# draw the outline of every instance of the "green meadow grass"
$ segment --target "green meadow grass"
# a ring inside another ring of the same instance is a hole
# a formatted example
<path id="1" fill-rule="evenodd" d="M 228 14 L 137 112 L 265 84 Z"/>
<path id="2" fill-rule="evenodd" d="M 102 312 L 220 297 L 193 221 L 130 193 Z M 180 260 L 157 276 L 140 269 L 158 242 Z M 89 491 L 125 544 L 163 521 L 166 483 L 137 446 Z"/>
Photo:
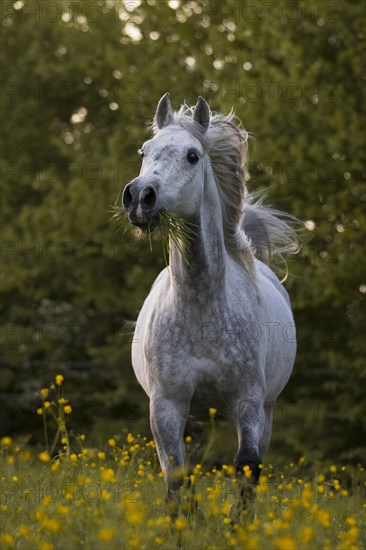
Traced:
<path id="1" fill-rule="evenodd" d="M 43 451 L 30 448 L 26 438 L 15 441 L 5 435 L 0 441 L 1 499 L 0 548 L 51 550 L 69 548 L 97 549 L 101 548 L 124 549 L 180 548 L 217 550 L 227 548 L 292 550 L 297 549 L 362 550 L 366 543 L 365 522 L 365 472 L 362 466 L 353 466 L 334 463 L 317 470 L 303 457 L 295 463 L 289 462 L 280 468 L 264 464 L 254 501 L 240 513 L 235 522 L 230 519 L 229 513 L 246 481 L 246 470 L 240 478 L 231 465 L 209 470 L 197 463 L 186 478 L 195 490 L 194 494 L 183 486 L 181 492 L 182 510 L 173 517 L 168 514 L 165 505 L 165 488 L 153 441 L 136 434 L 109 437 L 103 449 L 90 448 L 84 435 L 73 438 L 67 429 L 67 419 L 73 409 L 63 394 L 63 377 L 59 374 L 51 388 L 40 390 L 42 404 L 37 411 L 44 423 L 46 447 Z M 50 425 L 56 429 L 50 438 Z"/>

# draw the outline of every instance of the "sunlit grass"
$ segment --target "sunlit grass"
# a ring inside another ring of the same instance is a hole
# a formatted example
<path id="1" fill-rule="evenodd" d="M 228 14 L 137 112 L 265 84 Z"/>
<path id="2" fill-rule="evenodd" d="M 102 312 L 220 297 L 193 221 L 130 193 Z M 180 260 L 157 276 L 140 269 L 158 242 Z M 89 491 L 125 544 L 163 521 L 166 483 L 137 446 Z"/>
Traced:
<path id="1" fill-rule="evenodd" d="M 45 550 L 61 548 L 161 548 L 214 549 L 231 548 L 260 549 L 273 548 L 283 550 L 319 548 L 332 550 L 361 549 L 365 543 L 365 472 L 361 466 L 331 464 L 313 472 L 305 457 L 278 470 L 269 464 L 264 465 L 255 500 L 234 524 L 229 517 L 230 506 L 235 503 L 246 475 L 239 477 L 231 464 L 208 471 L 199 463 L 185 477 L 195 489 L 195 506 L 187 506 L 193 499 L 186 488 L 181 489 L 182 511 L 172 518 L 165 508 L 165 489 L 156 454 L 154 442 L 145 437 L 132 434 L 107 438 L 103 449 L 88 447 L 86 436 L 73 437 L 66 428 L 70 405 L 62 394 L 62 379 L 56 378 L 55 384 L 40 391 L 41 405 L 38 410 L 46 422 L 48 443 L 44 449 L 30 449 L 25 440 L 13 441 L 9 436 L 0 439 L 1 501 L 0 548 L 39 548 Z M 53 424 L 55 435 L 49 438 L 48 431 Z"/>

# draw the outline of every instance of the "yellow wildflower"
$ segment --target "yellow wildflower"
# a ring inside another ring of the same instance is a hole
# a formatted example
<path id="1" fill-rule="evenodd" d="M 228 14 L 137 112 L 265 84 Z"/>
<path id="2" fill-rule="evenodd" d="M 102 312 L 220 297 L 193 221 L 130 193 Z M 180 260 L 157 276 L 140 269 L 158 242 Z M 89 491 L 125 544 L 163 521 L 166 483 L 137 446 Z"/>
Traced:
<path id="1" fill-rule="evenodd" d="M 292 510 L 288 508 L 284 510 L 283 509 L 282 515 L 284 519 L 288 520 L 292 518 L 293 514 Z M 284 498 L 283 501 L 285 500 Z"/>
<path id="2" fill-rule="evenodd" d="M 223 471 L 228 475 L 234 475 L 235 471 L 236 471 L 234 467 L 232 465 L 228 465 L 224 464 L 222 467 Z"/>
<path id="3" fill-rule="evenodd" d="M 97 454 L 97 455 L 100 460 L 105 460 L 106 458 L 105 452 L 101 451 L 100 450 Z"/>
<path id="4" fill-rule="evenodd" d="M 128 443 L 132 443 L 133 442 L 135 438 L 134 437 L 131 433 L 128 433 L 127 437 L 127 441 Z"/>
<path id="5" fill-rule="evenodd" d="M 46 451 L 42 451 L 44 452 L 39 453 L 38 457 L 40 461 L 46 463 L 50 461 L 51 459 L 50 454 Z"/>
<path id="6" fill-rule="evenodd" d="M 111 497 L 111 493 L 104 489 L 103 489 L 101 493 L 102 498 L 104 501 L 108 501 Z"/>
<path id="7" fill-rule="evenodd" d="M 102 542 L 109 542 L 116 536 L 116 532 L 115 529 L 111 528 L 103 528 L 99 530 L 98 535 L 98 539 Z"/>
<path id="8" fill-rule="evenodd" d="M 185 517 L 178 517 L 175 521 L 175 526 L 177 530 L 184 530 L 187 526 L 187 521 Z"/>
<path id="9" fill-rule="evenodd" d="M 5 544 L 11 546 L 13 546 L 15 538 L 9 533 L 2 533 L 4 534 L 0 535 L 0 541 L 1 541 Z"/>
<path id="10" fill-rule="evenodd" d="M 331 523 L 331 517 L 330 513 L 326 510 L 318 510 L 317 515 L 317 517 L 316 515 L 318 521 L 323 527 L 328 528 L 330 527 Z"/>
<path id="11" fill-rule="evenodd" d="M 47 397 L 47 396 L 49 392 L 50 391 L 46 388 L 42 388 L 40 391 L 40 392 L 43 397 Z"/>
<path id="12" fill-rule="evenodd" d="M 302 542 L 307 543 L 311 541 L 314 537 L 315 536 L 315 532 L 313 528 L 310 526 L 305 526 L 307 527 L 303 527 L 300 532 L 300 537 Z"/>
<path id="13" fill-rule="evenodd" d="M 72 411 L 72 407 L 69 405 L 65 405 L 64 407 L 64 411 L 66 414 L 70 414 Z"/>
<path id="14" fill-rule="evenodd" d="M 213 407 L 210 407 L 209 410 L 209 414 L 212 418 L 213 417 L 217 414 L 217 409 Z"/>
<path id="15" fill-rule="evenodd" d="M 129 538 L 128 542 L 129 548 L 133 548 L 140 549 L 142 544 L 142 540 L 139 535 L 135 534 L 133 537 Z"/>
<path id="16" fill-rule="evenodd" d="M 143 511 L 141 507 L 133 506 L 131 505 L 128 510 L 126 515 L 126 519 L 129 524 L 134 525 L 138 525 L 144 522 L 144 515 Z"/>
<path id="17" fill-rule="evenodd" d="M 58 403 L 62 405 L 66 405 L 68 402 L 68 400 L 63 397 L 62 397 L 58 399 Z"/>
<path id="18" fill-rule="evenodd" d="M 101 477 L 103 481 L 110 482 L 114 482 L 115 480 L 115 473 L 113 469 L 111 468 L 106 468 L 108 469 L 103 470 L 101 474 Z"/>
<path id="19" fill-rule="evenodd" d="M 69 501 L 73 501 L 75 496 L 73 489 L 69 489 L 65 491 L 64 494 L 65 499 Z"/>
<path id="20" fill-rule="evenodd" d="M 155 521 L 157 527 L 168 527 L 171 523 L 171 518 L 169 515 L 165 515 L 167 516 L 158 517 Z"/>
<path id="21" fill-rule="evenodd" d="M 287 536 L 285 535 L 278 538 L 275 542 L 276 547 L 280 550 L 296 550 L 297 547 L 295 539 L 293 537 Z"/>
<path id="22" fill-rule="evenodd" d="M 62 384 L 64 380 L 64 376 L 61 374 L 57 374 L 55 377 L 55 384 L 59 386 L 62 385 Z"/>
<path id="23" fill-rule="evenodd" d="M 252 472 L 249 466 L 247 465 L 246 464 L 243 468 L 244 473 L 245 477 L 249 479 L 251 477 L 252 473 Z"/>
<path id="24" fill-rule="evenodd" d="M 53 518 L 51 518 L 46 516 L 41 519 L 41 524 L 43 528 L 52 532 L 53 533 L 57 533 L 60 529 L 61 525 L 59 521 Z"/>
<path id="25" fill-rule="evenodd" d="M 356 543 L 359 536 L 359 530 L 357 527 L 353 526 L 352 525 L 346 534 L 345 539 L 350 546 L 351 546 Z"/>
<path id="26" fill-rule="evenodd" d="M 4 436 L 0 441 L 1 445 L 5 447 L 9 447 L 11 446 L 13 442 L 11 437 L 7 436 Z"/>
<path id="27" fill-rule="evenodd" d="M 202 469 L 202 465 L 200 464 L 196 464 L 193 470 L 194 474 L 198 474 L 200 473 Z"/>
<path id="28" fill-rule="evenodd" d="M 58 460 L 56 460 L 52 462 L 51 467 L 51 471 L 53 472 L 57 471 L 60 465 L 60 461 Z"/>
<path id="29" fill-rule="evenodd" d="M 29 535 L 29 528 L 27 526 L 23 525 L 21 525 L 19 529 L 19 535 L 25 538 L 27 538 Z"/>
<path id="30" fill-rule="evenodd" d="M 336 473 L 337 469 L 336 465 L 332 465 L 329 467 L 329 471 L 332 473 Z"/>
<path id="31" fill-rule="evenodd" d="M 56 510 L 59 514 L 64 516 L 69 514 L 70 510 L 70 507 L 65 505 L 64 505 L 61 504 L 56 507 Z"/>
<path id="32" fill-rule="evenodd" d="M 108 441 L 109 446 L 114 447 L 116 447 L 117 443 L 115 439 L 114 438 L 110 438 Z"/>

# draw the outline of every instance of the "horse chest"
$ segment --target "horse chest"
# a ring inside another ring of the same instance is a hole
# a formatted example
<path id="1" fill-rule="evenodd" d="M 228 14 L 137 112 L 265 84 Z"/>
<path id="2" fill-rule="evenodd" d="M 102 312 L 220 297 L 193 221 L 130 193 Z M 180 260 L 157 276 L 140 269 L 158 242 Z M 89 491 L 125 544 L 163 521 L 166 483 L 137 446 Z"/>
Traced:
<path id="1" fill-rule="evenodd" d="M 249 345 L 245 337 L 245 326 L 249 324 L 244 322 L 243 316 L 224 314 L 221 304 L 217 303 L 206 307 L 202 303 L 193 308 L 182 304 L 174 304 L 169 307 L 161 308 L 152 317 L 147 329 L 144 347 L 145 356 L 151 385 L 155 385 L 189 391 L 204 384 L 217 390 L 238 385 L 242 386 L 246 377 L 250 376 L 257 367 L 255 355 L 257 347 Z"/>

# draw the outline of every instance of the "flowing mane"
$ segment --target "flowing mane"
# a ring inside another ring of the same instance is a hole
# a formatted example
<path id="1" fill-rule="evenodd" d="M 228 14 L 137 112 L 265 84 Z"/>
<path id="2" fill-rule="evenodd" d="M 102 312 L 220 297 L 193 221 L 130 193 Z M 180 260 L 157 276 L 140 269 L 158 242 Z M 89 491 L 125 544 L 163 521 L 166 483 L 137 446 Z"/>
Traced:
<path id="1" fill-rule="evenodd" d="M 251 273 L 254 273 L 254 252 L 251 246 L 250 241 L 242 227 L 245 199 L 247 192 L 245 183 L 248 133 L 241 126 L 240 122 L 232 110 L 227 116 L 219 113 L 211 113 L 209 126 L 204 135 L 198 124 L 192 118 L 194 108 L 184 104 L 173 115 L 173 124 L 179 125 L 186 129 L 198 140 L 209 155 L 218 189 L 221 205 L 225 247 L 227 251 L 234 259 Z M 155 135 L 159 129 L 153 122 L 152 129 Z"/>

